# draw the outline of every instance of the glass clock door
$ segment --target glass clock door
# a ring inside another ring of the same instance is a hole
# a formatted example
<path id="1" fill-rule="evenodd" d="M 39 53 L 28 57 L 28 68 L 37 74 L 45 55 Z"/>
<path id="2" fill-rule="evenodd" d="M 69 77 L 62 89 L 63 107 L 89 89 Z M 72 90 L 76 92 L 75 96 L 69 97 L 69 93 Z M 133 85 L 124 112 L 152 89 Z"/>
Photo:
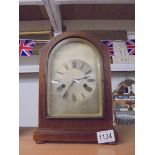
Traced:
<path id="1" fill-rule="evenodd" d="M 55 46 L 52 50 L 49 56 L 47 68 L 47 113 L 48 117 L 67 118 L 81 118 L 103 117 L 104 113 L 103 109 L 104 105 L 103 85 L 102 80 L 102 63 L 99 54 L 94 46 L 89 42 L 83 39 L 79 38 L 70 38 L 62 41 Z"/>

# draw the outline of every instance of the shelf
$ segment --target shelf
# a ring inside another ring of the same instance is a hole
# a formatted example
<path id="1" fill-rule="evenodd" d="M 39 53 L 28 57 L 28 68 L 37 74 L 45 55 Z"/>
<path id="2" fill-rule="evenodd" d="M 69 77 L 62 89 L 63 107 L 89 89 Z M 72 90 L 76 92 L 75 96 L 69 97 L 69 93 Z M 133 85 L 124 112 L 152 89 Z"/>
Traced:
<path id="1" fill-rule="evenodd" d="M 41 0 L 19 0 L 19 5 L 44 5 L 44 2 Z"/>
<path id="2" fill-rule="evenodd" d="M 53 0 L 56 2 L 54 3 L 58 5 L 71 4 L 132 4 L 136 1 L 132 0 L 127 0 L 129 1 L 121 0 L 94 0 L 96 1 L 92 0 L 77 0 L 79 1 L 75 0 Z"/>
<path id="3" fill-rule="evenodd" d="M 92 0 L 78 0 L 80 1 L 72 0 L 54 0 L 54 4 L 58 5 L 71 4 L 134 4 L 135 2 L 135 0 L 127 0 L 129 1 L 121 0 L 94 0 L 96 1 Z M 41 0 L 19 0 L 19 4 L 22 5 L 44 5 L 43 1 Z"/>
<path id="4" fill-rule="evenodd" d="M 79 154 L 83 155 L 87 154 L 94 155 L 105 155 L 109 154 L 114 155 L 124 155 L 122 154 L 130 155 L 128 154 L 133 155 L 135 152 L 135 126 L 133 125 L 116 125 L 115 128 L 118 132 L 120 136 L 120 141 L 117 145 L 89 144 L 91 143 L 86 144 L 82 144 L 78 143 L 77 144 L 73 143 L 56 143 L 44 144 L 40 145 L 35 143 L 32 139 L 33 134 L 36 129 L 37 128 L 27 127 L 20 127 L 19 130 L 20 133 L 19 136 L 20 154 L 23 155 L 33 155 L 31 154 L 44 155 L 42 154 L 49 155 L 53 154 L 56 155 L 68 155 Z"/>
<path id="5" fill-rule="evenodd" d="M 135 101 L 135 99 L 129 99 L 131 98 L 127 99 L 112 99 L 115 101 Z"/>
<path id="6" fill-rule="evenodd" d="M 20 66 L 19 69 L 19 73 L 36 73 L 34 72 L 38 73 L 39 71 L 39 65 L 30 65 L 32 66 L 29 65 L 27 66 Z"/>
<path id="7" fill-rule="evenodd" d="M 111 71 L 135 71 L 135 64 L 111 64 Z"/>
<path id="8" fill-rule="evenodd" d="M 35 73 L 39 72 L 39 55 L 34 55 L 30 57 L 23 57 L 21 56 L 19 60 L 19 73 Z M 133 64 L 111 64 L 111 71 L 135 71 L 135 65 Z"/>
<path id="9" fill-rule="evenodd" d="M 36 73 L 34 72 L 38 73 L 39 71 L 39 55 L 34 55 L 30 57 L 28 57 L 20 56 L 19 59 L 19 73 Z"/>

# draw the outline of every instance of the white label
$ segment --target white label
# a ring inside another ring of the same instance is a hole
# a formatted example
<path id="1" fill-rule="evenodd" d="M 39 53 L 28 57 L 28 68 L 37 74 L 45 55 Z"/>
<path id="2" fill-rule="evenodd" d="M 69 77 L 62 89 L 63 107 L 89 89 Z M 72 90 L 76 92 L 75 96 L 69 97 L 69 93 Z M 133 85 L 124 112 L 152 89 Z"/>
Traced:
<path id="1" fill-rule="evenodd" d="M 97 139 L 99 144 L 113 142 L 115 141 L 114 131 L 112 130 L 107 130 L 103 131 L 97 132 Z"/>

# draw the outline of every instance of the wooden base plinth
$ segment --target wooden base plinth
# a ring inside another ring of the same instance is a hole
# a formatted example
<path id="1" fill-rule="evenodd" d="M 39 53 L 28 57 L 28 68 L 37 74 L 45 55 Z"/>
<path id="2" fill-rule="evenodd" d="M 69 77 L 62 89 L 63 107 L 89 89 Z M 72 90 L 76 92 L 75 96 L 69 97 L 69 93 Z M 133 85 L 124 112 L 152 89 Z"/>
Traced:
<path id="1" fill-rule="evenodd" d="M 37 144 L 41 144 L 47 142 L 68 142 L 81 143 L 98 143 L 97 141 L 97 137 L 96 132 L 100 131 L 102 130 L 94 131 L 79 131 L 57 130 L 53 130 L 47 129 L 39 128 L 34 132 L 33 136 L 33 140 L 35 140 Z M 108 128 L 101 131 L 108 130 L 114 130 L 115 138 L 115 142 L 107 143 L 110 144 L 117 144 L 119 138 L 117 133 L 115 129 L 113 128 Z"/>

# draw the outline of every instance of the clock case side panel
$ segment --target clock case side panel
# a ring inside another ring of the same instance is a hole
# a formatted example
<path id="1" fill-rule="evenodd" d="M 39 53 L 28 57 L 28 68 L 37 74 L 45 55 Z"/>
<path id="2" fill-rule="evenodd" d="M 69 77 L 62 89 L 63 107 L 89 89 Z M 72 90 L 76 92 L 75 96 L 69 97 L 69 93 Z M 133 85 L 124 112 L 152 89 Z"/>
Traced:
<path id="1" fill-rule="evenodd" d="M 97 142 L 96 135 L 97 131 L 113 129 L 112 106 L 111 80 L 111 75 L 110 64 L 109 53 L 107 49 L 100 41 L 100 40 L 89 34 L 87 34 L 83 32 L 71 32 L 69 33 L 65 32 L 62 34 L 57 36 L 52 39 L 40 50 L 39 81 L 39 126 L 35 133 L 34 134 L 33 139 L 36 141 L 64 141 L 68 142 L 72 141 L 79 142 Z M 69 38 L 80 38 L 84 39 L 88 41 L 94 45 L 98 51 L 102 61 L 102 73 L 103 71 L 102 78 L 102 82 L 103 94 L 101 95 L 105 96 L 104 101 L 105 99 L 105 104 L 103 107 L 104 113 L 104 117 L 100 118 L 51 118 L 47 117 L 46 92 L 46 75 L 48 60 L 49 55 L 52 50 L 56 44 L 63 40 Z M 114 129 L 116 139 L 116 143 L 118 139 L 118 134 Z"/>

